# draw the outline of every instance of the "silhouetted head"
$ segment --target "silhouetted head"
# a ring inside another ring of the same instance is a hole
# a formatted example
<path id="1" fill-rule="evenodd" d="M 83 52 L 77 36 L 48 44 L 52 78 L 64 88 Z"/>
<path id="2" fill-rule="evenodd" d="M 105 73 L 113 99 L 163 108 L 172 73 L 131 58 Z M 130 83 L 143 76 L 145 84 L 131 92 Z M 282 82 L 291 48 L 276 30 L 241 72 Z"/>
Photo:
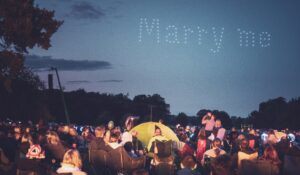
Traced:
<path id="1" fill-rule="evenodd" d="M 221 120 L 217 119 L 219 120 L 216 120 L 215 125 L 216 128 L 218 128 L 222 127 L 222 123 Z"/>
<path id="2" fill-rule="evenodd" d="M 197 166 L 197 165 L 196 161 L 194 157 L 190 155 L 185 156 L 184 158 L 181 162 L 181 168 L 195 169 Z"/>
<path id="3" fill-rule="evenodd" d="M 106 130 L 105 128 L 106 127 L 102 125 L 95 128 L 95 136 L 98 138 L 103 138 Z"/>

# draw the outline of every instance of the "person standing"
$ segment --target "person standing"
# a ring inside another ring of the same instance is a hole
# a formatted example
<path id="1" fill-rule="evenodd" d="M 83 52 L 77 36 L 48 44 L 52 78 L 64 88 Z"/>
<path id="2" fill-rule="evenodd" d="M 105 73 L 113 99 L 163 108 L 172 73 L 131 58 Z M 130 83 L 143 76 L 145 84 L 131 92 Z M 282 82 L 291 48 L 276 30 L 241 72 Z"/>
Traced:
<path id="1" fill-rule="evenodd" d="M 215 118 L 214 114 L 213 114 L 210 112 L 208 112 L 202 119 L 202 124 L 206 126 L 205 127 L 206 137 L 208 138 L 211 134 L 214 128 L 215 124 Z"/>
<path id="2" fill-rule="evenodd" d="M 219 120 L 216 120 L 215 124 L 214 131 L 215 138 L 218 138 L 223 141 L 225 134 L 226 130 L 222 127 L 222 123 L 221 120 L 217 119 Z"/>

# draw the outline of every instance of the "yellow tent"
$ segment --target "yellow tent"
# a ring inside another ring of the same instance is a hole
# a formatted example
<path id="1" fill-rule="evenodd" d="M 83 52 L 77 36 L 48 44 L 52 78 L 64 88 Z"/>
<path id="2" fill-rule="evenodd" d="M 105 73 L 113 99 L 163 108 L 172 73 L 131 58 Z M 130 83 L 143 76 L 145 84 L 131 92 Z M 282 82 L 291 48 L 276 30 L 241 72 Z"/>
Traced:
<path id="1" fill-rule="evenodd" d="M 175 133 L 168 127 L 167 126 L 160 123 L 154 122 L 145 122 L 147 123 L 143 123 L 133 128 L 132 128 L 130 132 L 132 133 L 132 131 L 137 131 L 138 134 L 137 137 L 145 146 L 147 146 L 150 140 L 154 135 L 155 127 L 156 126 L 160 128 L 162 132 L 162 136 L 163 136 L 169 140 L 176 141 L 174 142 L 179 142 L 179 140 Z"/>
<path id="2" fill-rule="evenodd" d="M 274 132 L 277 139 L 281 139 L 282 137 L 286 137 L 286 133 L 277 131 L 276 129 Z"/>

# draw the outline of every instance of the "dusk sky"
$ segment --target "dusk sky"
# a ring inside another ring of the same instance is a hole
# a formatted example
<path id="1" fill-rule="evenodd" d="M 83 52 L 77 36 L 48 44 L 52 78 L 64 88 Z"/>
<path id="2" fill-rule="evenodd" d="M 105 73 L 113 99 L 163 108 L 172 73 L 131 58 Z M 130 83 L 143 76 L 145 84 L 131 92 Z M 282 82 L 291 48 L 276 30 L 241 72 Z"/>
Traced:
<path id="1" fill-rule="evenodd" d="M 128 93 L 130 98 L 140 94 L 149 94 L 159 93 L 170 105 L 170 110 L 173 115 L 182 112 L 193 116 L 201 109 L 214 109 L 223 110 L 232 115 L 246 117 L 251 112 L 258 109 L 259 103 L 274 98 L 281 96 L 288 100 L 300 96 L 300 0 L 294 0 L 285 1 L 281 0 L 39 0 L 35 3 L 50 10 L 55 10 L 57 19 L 64 20 L 64 23 L 52 37 L 52 47 L 48 50 L 34 49 L 29 52 L 28 65 L 34 68 L 46 68 L 52 65 L 59 68 L 63 86 L 68 91 L 82 88 L 86 90 L 104 93 Z M 49 71 L 37 71 L 42 80 L 46 81 Z"/>

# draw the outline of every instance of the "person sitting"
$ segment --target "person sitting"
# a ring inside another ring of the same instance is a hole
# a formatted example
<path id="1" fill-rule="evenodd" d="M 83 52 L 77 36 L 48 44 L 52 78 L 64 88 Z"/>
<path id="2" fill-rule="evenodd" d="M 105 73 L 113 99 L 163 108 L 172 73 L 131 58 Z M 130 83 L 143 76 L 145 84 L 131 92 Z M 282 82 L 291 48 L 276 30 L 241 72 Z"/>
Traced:
<path id="1" fill-rule="evenodd" d="M 50 130 L 46 136 L 47 142 L 45 146 L 45 150 L 46 158 L 49 162 L 54 163 L 61 162 L 65 153 L 66 149 L 62 144 L 59 137 L 56 132 Z"/>
<path id="2" fill-rule="evenodd" d="M 105 128 L 105 126 L 101 125 L 103 126 L 99 126 L 95 128 L 95 137 L 90 143 L 90 150 L 104 150 L 108 152 L 112 150 L 112 146 L 111 148 L 104 140 Z"/>
<path id="3" fill-rule="evenodd" d="M 270 130 L 268 131 L 267 144 L 271 145 L 275 145 L 279 140 L 276 136 L 274 130 Z"/>
<path id="4" fill-rule="evenodd" d="M 252 174 L 259 175 L 279 175 L 280 173 L 280 166 L 281 162 L 278 157 L 276 150 L 272 147 L 274 146 L 267 146 L 264 151 L 263 156 L 258 159 L 252 160 L 243 160 L 239 169 L 239 174 L 246 175 L 254 175 Z M 284 174 L 288 174 L 290 173 L 286 173 Z"/>
<path id="5" fill-rule="evenodd" d="M 235 153 L 232 157 L 232 168 L 235 170 L 237 170 L 238 167 L 240 167 L 241 161 L 245 159 L 250 159 L 248 160 L 255 159 L 256 159 L 258 155 L 253 149 L 249 147 L 249 143 L 248 139 L 245 138 L 240 141 L 239 149 L 238 153 Z"/>
<path id="6" fill-rule="evenodd" d="M 127 118 L 125 122 L 125 130 L 122 135 L 121 142 L 120 144 L 123 145 L 125 145 L 125 143 L 130 142 L 132 142 L 133 138 L 131 137 L 133 137 L 131 133 L 129 131 L 133 128 L 134 124 L 135 117 L 131 116 L 127 117 Z"/>
<path id="7" fill-rule="evenodd" d="M 23 138 L 22 139 L 23 143 L 21 144 L 19 156 L 16 161 L 16 166 L 17 172 L 24 171 L 34 172 L 40 174 L 44 173 L 43 172 L 41 166 L 41 160 L 45 158 L 45 153 L 40 144 L 37 133 L 33 133 L 32 136 L 30 136 L 28 135 Z M 26 147 L 28 149 L 25 151 Z M 29 144 L 27 146 L 26 142 L 27 143 Z"/>
<path id="8" fill-rule="evenodd" d="M 181 162 L 180 167 L 181 165 L 181 171 L 180 169 L 177 173 L 177 175 L 200 175 L 200 174 L 197 168 L 197 164 L 195 158 L 193 156 L 189 155 L 185 157 L 184 158 Z"/>
<path id="9" fill-rule="evenodd" d="M 24 158 L 25 158 L 29 148 L 33 143 L 32 142 L 32 137 L 29 133 L 25 133 L 22 137 L 21 139 L 21 143 L 19 149 L 19 154 L 17 158 L 17 159 Z"/>
<path id="10" fill-rule="evenodd" d="M 69 149 L 64 155 L 62 163 L 60 168 L 58 168 L 56 172 L 59 174 L 66 173 L 71 173 L 73 175 L 86 175 L 86 173 L 82 171 L 81 172 L 82 162 L 80 155 L 78 151 L 74 149 Z"/>
<path id="11" fill-rule="evenodd" d="M 62 144 L 66 147 L 71 147 L 72 141 L 73 140 L 69 133 L 70 129 L 71 128 L 67 125 L 62 125 L 64 126 L 59 126 L 58 131 L 57 129 L 57 134 L 59 137 Z"/>
<path id="12" fill-rule="evenodd" d="M 221 145 L 222 143 L 220 139 L 218 138 L 216 138 L 212 143 L 212 149 L 210 149 L 204 152 L 204 155 L 202 160 L 201 162 L 203 166 L 205 162 L 206 157 L 207 158 L 215 158 L 221 155 L 226 154 L 226 152 L 225 151 L 221 149 Z"/>
<path id="13" fill-rule="evenodd" d="M 44 159 L 45 157 L 45 152 L 42 148 L 39 143 L 37 134 L 33 134 L 32 137 L 32 142 L 30 143 L 30 147 L 29 147 L 27 152 L 26 154 L 26 158 L 31 159 L 39 160 L 40 159 Z"/>
<path id="14" fill-rule="evenodd" d="M 273 146 L 267 146 L 264 151 L 263 156 L 258 159 L 266 161 L 270 163 L 270 167 L 271 165 L 273 170 L 274 170 L 275 174 L 279 174 L 280 170 L 281 162 L 278 156 L 278 154 L 276 150 Z"/>
<path id="15" fill-rule="evenodd" d="M 183 147 L 180 149 L 179 147 L 178 153 L 180 158 L 183 158 L 187 156 L 188 155 L 194 155 L 194 150 L 191 145 L 192 145 L 187 135 L 185 134 L 184 134 L 178 139 L 182 142 L 180 143 L 183 143 Z"/>
<path id="16" fill-rule="evenodd" d="M 213 133 L 215 138 L 218 138 L 222 141 L 224 138 L 226 131 L 222 126 L 222 124 L 221 120 L 217 119 L 219 120 L 216 120 L 215 125 L 213 131 Z"/>
<path id="17" fill-rule="evenodd" d="M 256 135 L 256 131 L 253 129 L 252 128 L 249 132 L 248 138 L 249 142 L 249 147 L 254 150 L 258 151 L 259 147 L 259 140 L 257 136 Z"/>
<path id="18" fill-rule="evenodd" d="M 138 136 L 138 132 L 136 131 L 132 131 L 132 139 L 133 149 L 135 153 L 136 154 L 140 156 L 144 155 L 145 153 L 142 143 L 137 137 Z"/>
<path id="19" fill-rule="evenodd" d="M 119 137 L 116 133 L 112 133 L 110 137 L 110 142 L 107 144 L 113 149 L 115 149 L 121 146 L 122 146 L 122 145 L 118 143 L 118 139 Z"/>
<path id="20" fill-rule="evenodd" d="M 148 144 L 147 148 L 148 152 L 154 152 L 154 147 L 153 147 L 154 145 L 153 144 L 156 140 L 161 141 L 167 141 L 168 139 L 163 136 L 162 133 L 161 129 L 159 127 L 155 126 L 154 136 L 151 138 Z"/>
<path id="21" fill-rule="evenodd" d="M 237 129 L 234 126 L 231 130 L 230 134 L 229 135 L 229 139 L 228 137 L 229 144 L 231 147 L 231 149 L 230 154 L 232 155 L 238 152 L 239 148 L 238 139 L 239 134 Z"/>
<path id="22" fill-rule="evenodd" d="M 93 141 L 94 137 L 90 130 L 90 127 L 86 126 L 84 127 L 83 128 L 81 135 L 84 140 L 86 143 L 87 144 L 91 142 L 92 139 Z"/>
<path id="23" fill-rule="evenodd" d="M 133 146 L 132 142 L 127 142 L 124 144 L 124 148 L 130 157 L 135 158 L 139 157 L 138 156 L 135 152 L 134 153 Z"/>
<path id="24" fill-rule="evenodd" d="M 107 144 L 108 143 L 110 142 L 110 138 L 112 133 L 112 130 L 115 128 L 114 123 L 113 121 L 109 121 L 107 125 L 107 129 L 105 133 L 104 140 Z"/>
<path id="25" fill-rule="evenodd" d="M 224 154 L 224 155 L 219 156 L 211 162 L 212 175 L 231 175 L 233 174 L 231 170 L 231 157 L 228 155 Z"/>
<path id="26" fill-rule="evenodd" d="M 83 138 L 79 135 L 78 134 L 78 133 L 74 127 L 70 127 L 69 132 L 70 137 L 71 137 L 69 145 L 73 148 L 75 149 L 78 148 L 82 148 L 84 143 L 84 142 Z"/>

